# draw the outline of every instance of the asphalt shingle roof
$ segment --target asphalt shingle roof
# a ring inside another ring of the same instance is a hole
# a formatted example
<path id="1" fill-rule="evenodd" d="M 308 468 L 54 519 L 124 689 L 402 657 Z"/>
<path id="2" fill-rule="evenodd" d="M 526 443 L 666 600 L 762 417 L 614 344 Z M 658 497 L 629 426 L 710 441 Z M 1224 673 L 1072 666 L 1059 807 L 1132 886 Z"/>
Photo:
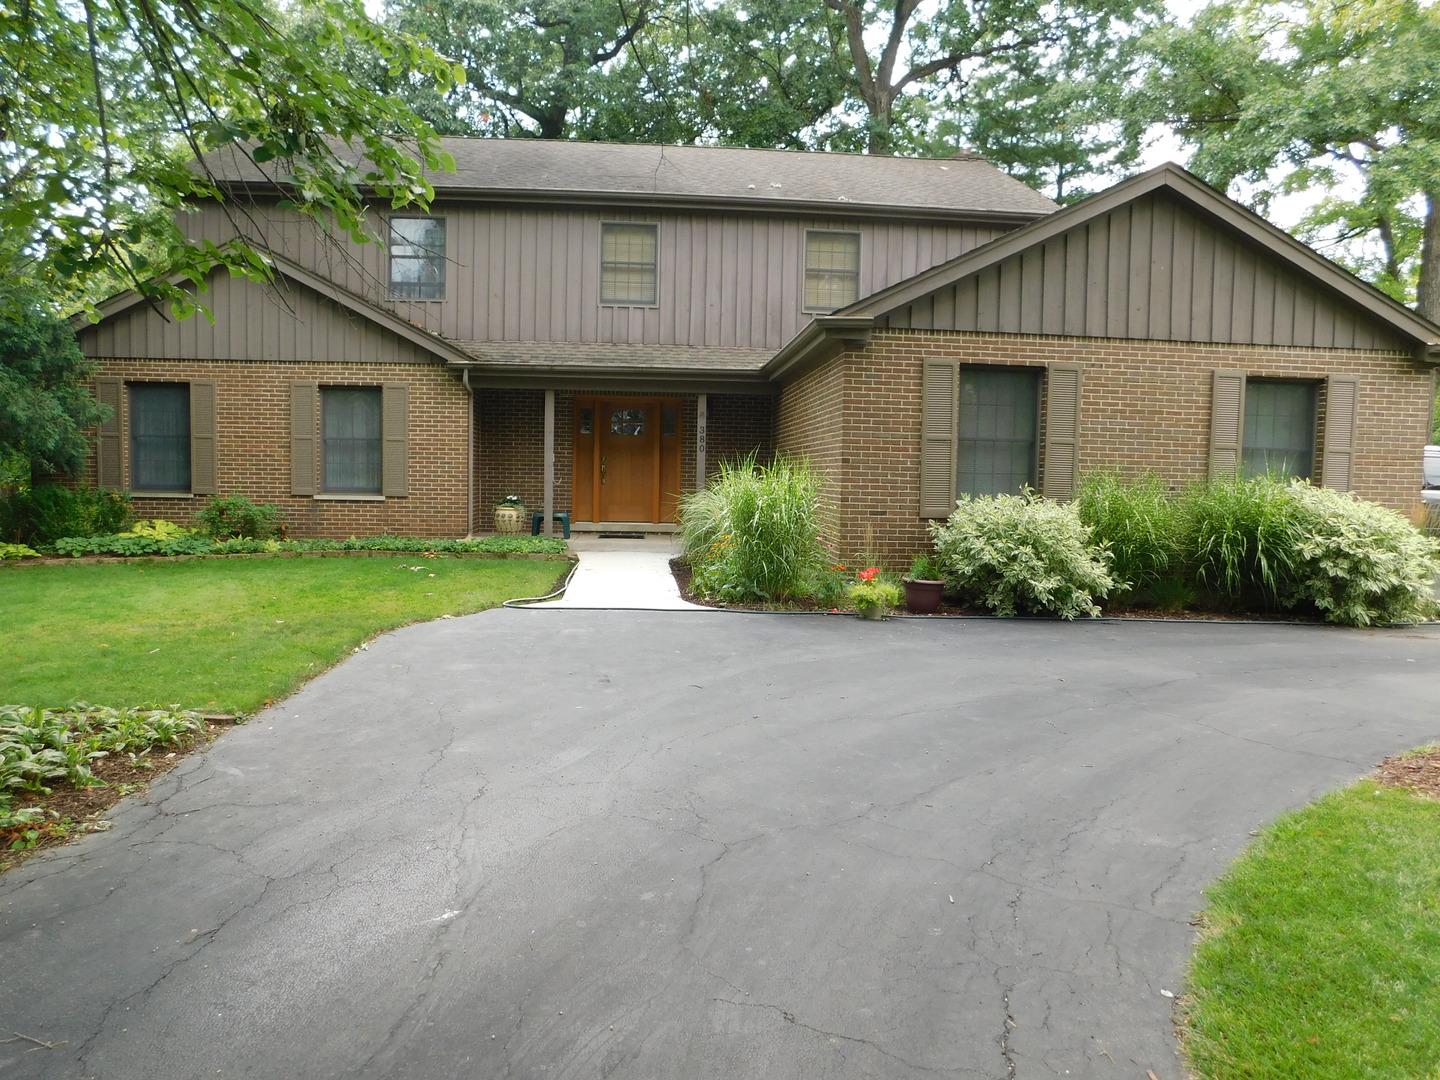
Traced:
<path id="1" fill-rule="evenodd" d="M 442 145 L 456 160 L 457 172 L 430 176 L 438 193 L 490 194 L 513 197 L 613 197 L 627 201 L 692 201 L 737 204 L 875 208 L 968 214 L 989 213 L 1036 216 L 1054 212 L 1055 204 L 976 155 L 965 153 L 944 160 L 722 147 L 447 138 Z M 210 163 L 221 181 L 262 182 L 269 173 L 235 152 L 212 155 Z"/>

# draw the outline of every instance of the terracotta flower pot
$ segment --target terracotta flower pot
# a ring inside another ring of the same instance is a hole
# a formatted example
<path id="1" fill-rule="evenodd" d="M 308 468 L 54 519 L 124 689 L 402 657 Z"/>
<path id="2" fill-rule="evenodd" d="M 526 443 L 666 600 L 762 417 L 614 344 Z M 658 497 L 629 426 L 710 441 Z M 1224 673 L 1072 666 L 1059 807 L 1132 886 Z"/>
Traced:
<path id="1" fill-rule="evenodd" d="M 902 578 L 905 594 L 906 611 L 916 614 L 931 614 L 937 611 L 941 602 L 945 582 L 938 580 L 934 580 Z"/>

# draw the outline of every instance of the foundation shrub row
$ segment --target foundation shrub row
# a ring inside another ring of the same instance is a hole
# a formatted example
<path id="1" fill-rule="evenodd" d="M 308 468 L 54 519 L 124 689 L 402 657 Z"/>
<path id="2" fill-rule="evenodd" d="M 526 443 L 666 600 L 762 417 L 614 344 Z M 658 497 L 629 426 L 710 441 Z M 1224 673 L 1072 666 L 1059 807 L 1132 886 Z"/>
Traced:
<path id="1" fill-rule="evenodd" d="M 1098 615 L 1108 607 L 1320 615 L 1331 622 L 1359 626 L 1420 621 L 1435 616 L 1434 582 L 1440 574 L 1440 544 L 1392 510 L 1341 492 L 1269 477 L 1210 481 L 1172 492 L 1159 477 L 1128 478 L 1101 472 L 1084 478 L 1077 499 L 1065 505 L 1027 493 L 962 498 L 948 520 L 931 525 L 930 568 L 944 579 L 951 602 L 1000 614 Z M 818 526 L 823 476 L 804 463 L 782 458 L 766 467 L 749 458 L 722 466 L 717 479 L 682 502 L 682 536 L 696 594 L 725 602 L 810 602 L 824 607 L 847 598 L 855 586 Z M 874 559 L 860 556 L 868 574 Z"/>

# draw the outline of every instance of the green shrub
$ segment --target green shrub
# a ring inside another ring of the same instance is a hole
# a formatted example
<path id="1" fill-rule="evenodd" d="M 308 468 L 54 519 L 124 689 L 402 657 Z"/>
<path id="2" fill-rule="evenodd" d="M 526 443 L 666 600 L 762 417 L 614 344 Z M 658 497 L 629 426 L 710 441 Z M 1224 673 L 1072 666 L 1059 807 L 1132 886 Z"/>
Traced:
<path id="1" fill-rule="evenodd" d="M 238 538 L 268 540 L 284 533 L 283 518 L 278 508 L 268 503 L 257 504 L 237 492 L 225 497 L 215 497 L 195 515 L 197 523 L 204 532 L 216 540 Z"/>
<path id="2" fill-rule="evenodd" d="M 962 498 L 946 523 L 930 527 L 938 559 L 950 591 L 1004 616 L 1020 612 L 1053 613 L 1069 620 L 1080 614 L 1095 616 L 1100 612 L 1093 598 L 1106 596 L 1116 585 L 1107 568 L 1108 555 L 1104 548 L 1094 546 L 1075 506 L 1046 500 L 1029 490 L 1023 494 Z"/>
<path id="3" fill-rule="evenodd" d="M 321 539 L 280 540 L 260 540 L 240 537 L 220 541 L 183 529 L 179 534 L 166 536 L 126 534 L 61 539 L 53 547 L 62 556 L 110 555 L 127 557 L 327 551 L 390 551 L 412 553 L 563 554 L 567 547 L 562 539 L 540 537 L 500 536 L 458 540 L 391 536 L 385 535 L 340 541 Z"/>
<path id="4" fill-rule="evenodd" d="M 43 484 L 15 492 L 0 501 L 0 540 L 34 546 L 50 546 L 63 537 L 111 534 L 123 529 L 130 516 L 129 496 L 124 493 L 83 488 L 73 489 L 61 484 Z"/>
<path id="5" fill-rule="evenodd" d="M 1089 528 L 1092 542 L 1109 547 L 1110 571 L 1118 584 L 1112 596 L 1121 601 L 1132 598 L 1158 602 L 1153 592 L 1157 587 L 1169 597 L 1172 590 L 1161 584 L 1182 574 L 1188 528 L 1183 505 L 1172 497 L 1164 481 L 1153 473 L 1130 480 L 1113 473 L 1091 473 L 1082 479 L 1075 503 L 1082 522 Z"/>
<path id="6" fill-rule="evenodd" d="M 158 539 L 169 539 L 177 537 L 194 535 L 197 530 L 186 528 L 164 519 L 143 519 L 133 523 L 128 529 L 117 535 L 128 536 L 143 536 Z"/>
<path id="7" fill-rule="evenodd" d="M 1437 611 L 1432 585 L 1440 570 L 1440 543 L 1422 534 L 1403 515 L 1345 493 L 1294 482 L 1287 490 L 1299 531 L 1284 598 L 1288 606 L 1309 602 L 1332 622 L 1361 626 L 1376 623 L 1414 622 L 1430 617 Z"/>
<path id="8" fill-rule="evenodd" d="M 803 461 L 779 459 L 768 465 L 758 465 L 754 453 L 736 462 L 721 462 L 718 475 L 704 488 L 681 499 L 681 527 L 685 555 L 693 569 L 692 589 L 704 597 L 725 600 L 779 600 L 810 594 L 827 562 L 827 554 L 818 534 L 818 504 L 822 478 Z"/>
<path id="9" fill-rule="evenodd" d="M 39 557 L 40 553 L 25 545 L 0 542 L 0 561 L 18 559 Z"/>
<path id="10" fill-rule="evenodd" d="M 1214 607 L 1236 610 L 1273 610 L 1280 607 L 1295 570 L 1301 525 L 1288 483 L 1273 477 L 1219 479 L 1190 486 L 1181 498 L 1187 527 L 1185 559 L 1192 576 Z"/>

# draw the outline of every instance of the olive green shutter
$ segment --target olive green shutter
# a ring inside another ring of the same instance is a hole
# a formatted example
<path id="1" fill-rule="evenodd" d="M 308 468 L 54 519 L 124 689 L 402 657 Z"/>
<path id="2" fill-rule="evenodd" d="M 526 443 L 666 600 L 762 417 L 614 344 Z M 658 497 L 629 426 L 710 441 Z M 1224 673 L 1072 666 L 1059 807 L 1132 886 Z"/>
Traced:
<path id="1" fill-rule="evenodd" d="M 1246 375 L 1242 372 L 1215 370 L 1213 374 L 1212 418 L 1209 460 L 1209 474 L 1212 479 L 1238 476 L 1241 457 L 1241 436 L 1243 429 L 1244 405 Z"/>
<path id="2" fill-rule="evenodd" d="M 405 496 L 409 495 L 408 480 L 408 384 L 385 384 L 382 388 L 382 494 L 386 496 Z"/>
<path id="3" fill-rule="evenodd" d="M 122 413 L 124 392 L 122 379 L 115 377 L 99 377 L 95 379 L 97 401 L 109 409 L 110 415 L 108 419 L 100 423 L 97 429 L 96 458 L 97 467 L 96 484 L 101 489 L 120 490 L 123 486 L 123 430 Z"/>
<path id="4" fill-rule="evenodd" d="M 316 494 L 316 421 L 318 384 L 313 382 L 292 382 L 290 418 L 291 438 L 291 493 L 297 496 L 312 496 Z"/>
<path id="5" fill-rule="evenodd" d="M 1358 408 L 1358 377 L 1353 375 L 1331 375 L 1327 381 L 1325 428 L 1321 467 L 1321 482 L 1323 487 L 1346 491 L 1353 489 L 1353 470 L 1354 446 Z"/>
<path id="6" fill-rule="evenodd" d="M 212 381 L 191 381 L 190 386 L 191 463 L 191 493 L 198 495 L 212 495 L 217 493 L 216 422 L 216 383 Z"/>
<path id="7" fill-rule="evenodd" d="M 1048 366 L 1046 382 L 1046 414 L 1043 483 L 1042 494 L 1049 498 L 1067 501 L 1074 496 L 1076 485 L 1081 388 L 1083 367 L 1079 365 L 1055 363 Z"/>
<path id="8" fill-rule="evenodd" d="M 921 518 L 947 518 L 956 507 L 956 479 L 958 384 L 958 362 L 949 360 L 927 359 L 923 364 L 921 413 L 920 512 Z"/>

